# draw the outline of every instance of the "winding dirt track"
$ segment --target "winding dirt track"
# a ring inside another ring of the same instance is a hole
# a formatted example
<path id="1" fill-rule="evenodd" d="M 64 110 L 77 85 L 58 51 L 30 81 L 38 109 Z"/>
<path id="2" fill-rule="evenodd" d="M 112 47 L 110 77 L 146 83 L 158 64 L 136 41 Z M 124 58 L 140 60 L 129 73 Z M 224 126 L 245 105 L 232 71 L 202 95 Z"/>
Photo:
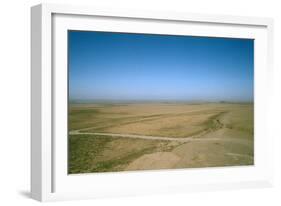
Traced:
<path id="1" fill-rule="evenodd" d="M 96 138 L 98 137 L 102 138 L 107 137 L 121 137 L 137 139 L 155 140 L 170 141 L 176 141 L 184 143 L 196 141 L 219 141 L 217 140 L 224 141 L 231 141 L 235 142 L 239 144 L 247 145 L 251 143 L 249 141 L 235 138 L 227 137 L 229 138 L 213 137 L 208 137 L 198 138 L 209 132 L 207 131 L 203 131 L 203 132 L 193 136 L 179 138 L 173 137 L 153 136 L 142 135 L 128 134 L 108 133 L 89 132 L 85 132 L 73 131 L 68 134 L 73 135 L 97 135 L 95 136 Z"/>
<path id="2" fill-rule="evenodd" d="M 109 133 L 98 133 L 73 131 L 73 132 L 68 133 L 71 135 L 93 135 L 109 137 L 122 137 L 138 139 L 158 140 L 171 141 L 189 142 L 189 141 L 199 139 L 197 139 L 199 135 L 187 137 L 179 138 L 168 137 L 158 136 L 137 135 L 133 134 L 127 134 Z M 201 133 L 200 135 L 202 135 Z"/>
<path id="3" fill-rule="evenodd" d="M 224 127 L 224 125 L 217 119 L 215 119 L 214 122 L 216 123 L 216 127 L 214 128 L 205 130 L 195 135 L 190 136 L 186 137 L 179 137 L 181 138 L 175 137 L 153 136 L 147 135 L 127 134 L 114 133 L 98 132 L 84 132 L 85 128 L 76 130 L 73 130 L 69 132 L 69 135 L 94 135 L 108 137 L 122 137 L 138 139 L 154 140 L 173 141 L 187 142 L 196 140 L 198 141 L 199 140 L 198 137 L 200 137 L 208 133 L 216 131 Z M 204 138 L 204 140 L 218 140 L 218 138 Z M 202 111 L 200 110 L 194 110 L 197 111 Z M 193 112 L 195 111 L 190 111 Z"/>
<path id="4" fill-rule="evenodd" d="M 219 131 L 223 131 L 225 129 L 225 125 L 218 119 L 214 119 L 215 124 L 216 124 L 215 128 L 208 129 L 201 132 L 195 135 L 190 136 L 186 137 L 176 137 L 154 136 L 147 135 L 129 134 L 112 133 L 100 132 L 84 132 L 85 129 L 83 129 L 73 130 L 69 132 L 69 135 L 95 135 L 95 137 L 103 138 L 104 137 L 111 137 L 115 138 L 122 137 L 136 139 L 154 140 L 169 141 L 175 141 L 183 143 L 204 141 L 218 141 L 218 140 L 226 142 L 233 142 L 244 145 L 249 145 L 252 143 L 251 142 L 245 139 L 239 139 L 231 137 L 223 138 L 219 136 L 221 135 L 213 135 L 205 137 L 207 134 L 214 133 Z M 220 113 L 222 114 L 226 114 L 225 111 L 224 113 Z"/>

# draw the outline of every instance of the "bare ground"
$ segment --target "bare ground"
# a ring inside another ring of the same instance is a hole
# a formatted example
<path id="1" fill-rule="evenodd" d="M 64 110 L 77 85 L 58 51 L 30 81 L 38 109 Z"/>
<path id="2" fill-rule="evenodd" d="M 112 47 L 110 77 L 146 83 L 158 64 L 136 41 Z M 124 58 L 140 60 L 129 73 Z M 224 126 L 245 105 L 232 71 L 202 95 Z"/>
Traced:
<path id="1" fill-rule="evenodd" d="M 132 110 L 133 115 L 124 108 L 127 106 L 120 106 L 122 115 L 127 117 L 120 120 L 118 114 L 110 107 L 107 111 L 117 115 L 118 121 L 114 121 L 105 123 L 96 123 L 100 120 L 93 120 L 94 124 L 86 124 L 90 127 L 73 129 L 69 134 L 73 137 L 83 134 L 95 138 L 109 138 L 113 140 L 99 153 L 97 157 L 100 162 L 92 161 L 93 168 L 98 163 L 103 165 L 103 161 L 109 161 L 111 166 L 104 169 L 87 170 L 86 172 L 103 171 L 118 171 L 160 169 L 185 168 L 210 167 L 221 166 L 254 165 L 253 113 L 252 106 L 242 105 L 231 105 L 229 108 L 224 105 L 215 106 L 209 105 L 203 109 L 197 106 L 193 106 L 188 112 L 181 112 L 185 108 L 167 109 L 165 105 L 160 107 L 161 113 L 155 108 L 159 113 L 142 115 L 146 112 L 144 105 L 139 105 L 137 111 Z M 171 125 L 171 130 L 163 128 L 163 125 Z M 133 116 L 139 111 L 143 118 Z M 140 142 L 147 147 L 141 150 L 142 146 L 137 142 Z M 179 127 L 173 127 L 173 125 L 182 125 Z M 126 134 L 125 131 L 132 131 Z M 83 170 L 76 170 L 82 173 Z M 138 110 L 143 110 L 142 113 Z"/>

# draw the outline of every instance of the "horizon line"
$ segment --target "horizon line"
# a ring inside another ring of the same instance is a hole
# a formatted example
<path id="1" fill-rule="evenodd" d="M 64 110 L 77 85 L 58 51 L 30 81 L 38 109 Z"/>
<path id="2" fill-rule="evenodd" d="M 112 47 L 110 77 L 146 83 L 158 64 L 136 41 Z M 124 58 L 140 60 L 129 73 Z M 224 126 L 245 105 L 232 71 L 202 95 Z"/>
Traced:
<path id="1" fill-rule="evenodd" d="M 181 102 L 200 103 L 254 103 L 254 101 L 252 100 L 187 100 L 177 99 L 173 100 L 161 99 L 137 99 L 139 100 L 133 99 L 128 99 L 124 100 L 116 99 L 93 99 L 70 99 L 69 98 L 68 103 L 110 103 L 114 102 L 117 103 L 121 103 L 128 102 L 126 103 L 135 102 Z"/>

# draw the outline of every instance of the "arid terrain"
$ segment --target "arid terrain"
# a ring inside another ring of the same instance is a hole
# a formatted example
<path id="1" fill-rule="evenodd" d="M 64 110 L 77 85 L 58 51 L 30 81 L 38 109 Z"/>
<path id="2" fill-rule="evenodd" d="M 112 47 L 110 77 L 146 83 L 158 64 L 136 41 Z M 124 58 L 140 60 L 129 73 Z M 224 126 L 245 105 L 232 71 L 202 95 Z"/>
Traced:
<path id="1" fill-rule="evenodd" d="M 254 155 L 253 104 L 239 103 L 200 103 L 196 104 L 186 103 L 131 103 L 125 104 L 117 103 L 111 104 L 107 103 L 101 104 L 96 103 L 94 104 L 70 104 L 69 109 L 69 174 L 100 172 L 125 171 L 156 169 L 191 168 L 223 166 L 254 165 Z"/>

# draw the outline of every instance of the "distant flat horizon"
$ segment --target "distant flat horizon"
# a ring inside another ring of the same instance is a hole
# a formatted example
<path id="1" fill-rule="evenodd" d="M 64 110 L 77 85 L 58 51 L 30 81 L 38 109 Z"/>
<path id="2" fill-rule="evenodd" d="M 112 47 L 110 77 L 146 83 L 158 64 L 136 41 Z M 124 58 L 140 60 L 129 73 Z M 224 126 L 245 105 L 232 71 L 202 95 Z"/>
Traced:
<path id="1" fill-rule="evenodd" d="M 217 101 L 198 100 L 87 100 L 83 99 L 85 100 L 69 100 L 69 103 L 72 104 L 89 104 L 94 103 L 92 104 L 99 103 L 107 103 L 112 104 L 117 103 L 115 104 L 124 103 L 250 103 L 250 104 L 255 102 L 251 101 L 223 101 L 225 100 Z"/>
<path id="2" fill-rule="evenodd" d="M 69 102 L 85 102 L 89 101 L 102 102 L 221 102 L 254 102 L 253 92 L 254 80 L 254 40 L 250 39 L 225 38 L 209 37 L 181 36 L 148 34 L 115 33 L 111 32 L 77 31 L 70 30 L 68 36 Z"/>

